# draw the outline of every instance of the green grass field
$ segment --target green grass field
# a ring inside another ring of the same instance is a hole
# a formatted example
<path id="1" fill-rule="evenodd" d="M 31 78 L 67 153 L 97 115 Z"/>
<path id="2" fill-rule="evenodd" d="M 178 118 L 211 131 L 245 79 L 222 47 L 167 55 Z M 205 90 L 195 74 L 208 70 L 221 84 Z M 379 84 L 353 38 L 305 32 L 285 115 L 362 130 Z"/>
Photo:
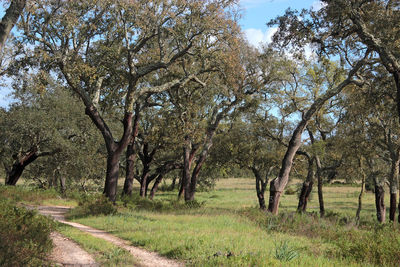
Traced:
<path id="1" fill-rule="evenodd" d="M 315 191 L 308 206 L 308 213 L 304 215 L 296 214 L 297 200 L 296 194 L 282 196 L 279 216 L 274 216 L 258 210 L 254 179 L 235 179 L 220 179 L 213 191 L 196 193 L 196 205 L 189 207 L 182 202 L 177 202 L 177 191 L 158 192 L 154 201 L 142 200 L 135 196 L 118 202 L 118 213 L 111 215 L 70 217 L 74 221 L 107 231 L 129 241 L 133 244 L 159 253 L 167 257 L 185 261 L 188 266 L 400 266 L 400 233 L 397 226 L 390 223 L 378 225 L 375 218 L 374 195 L 370 192 L 364 194 L 360 226 L 356 227 L 353 220 L 357 206 L 359 186 L 324 186 L 324 197 L 327 214 L 327 219 L 320 219 L 318 215 L 318 198 Z M 60 231 L 80 244 L 94 254 L 103 265 L 114 266 L 127 266 L 133 264 L 124 252 L 87 236 L 67 227 L 61 227 Z M 5 190 L 2 186 L 0 192 L 1 197 L 12 197 L 18 202 L 27 202 L 76 206 L 77 200 L 60 198 L 53 190 L 42 192 L 33 189 L 27 195 L 25 187 Z M 288 187 L 296 187 L 299 181 L 293 181 Z"/>
<path id="2" fill-rule="evenodd" d="M 200 208 L 190 209 L 179 207 L 175 209 L 155 208 L 143 208 L 141 204 L 131 209 L 121 207 L 119 213 L 114 215 L 78 218 L 77 222 L 108 231 L 124 239 L 131 241 L 133 245 L 140 246 L 168 257 L 183 260 L 190 266 L 369 266 L 380 265 L 395 266 L 398 257 L 391 261 L 393 249 L 382 246 L 384 255 L 367 255 L 363 257 L 362 252 L 369 253 L 378 247 L 372 245 L 368 248 L 356 247 L 375 238 L 372 228 L 374 224 L 374 196 L 371 192 L 364 195 L 361 221 L 368 222 L 369 228 L 357 230 L 351 221 L 356 211 L 359 188 L 354 186 L 330 186 L 324 188 L 327 214 L 335 215 L 334 220 L 319 220 L 317 216 L 295 215 L 297 204 L 297 194 L 282 196 L 280 212 L 288 222 L 289 227 L 282 226 L 278 218 L 258 211 L 254 180 L 250 179 L 223 179 L 218 182 L 214 190 L 207 192 L 197 192 L 196 201 L 205 203 Z M 155 198 L 156 203 L 174 202 L 178 192 L 173 192 L 159 192 Z M 309 204 L 309 213 L 319 211 L 316 192 Z M 400 247 L 400 237 L 394 240 L 396 247 Z M 339 222 L 345 217 L 345 224 Z M 293 216 L 293 219 L 288 219 L 286 215 Z M 342 238 L 348 235 L 352 238 Z"/>

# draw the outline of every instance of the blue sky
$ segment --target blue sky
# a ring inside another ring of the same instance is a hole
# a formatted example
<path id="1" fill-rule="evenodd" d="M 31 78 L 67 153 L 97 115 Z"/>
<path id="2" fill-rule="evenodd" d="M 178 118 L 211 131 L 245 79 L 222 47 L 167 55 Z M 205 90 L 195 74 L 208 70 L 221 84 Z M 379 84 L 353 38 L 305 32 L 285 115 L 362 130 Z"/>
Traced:
<path id="1" fill-rule="evenodd" d="M 300 10 L 304 8 L 308 9 L 309 8 L 319 9 L 321 5 L 319 0 L 241 0 L 240 4 L 243 9 L 243 16 L 240 22 L 243 30 L 244 31 L 249 42 L 256 46 L 261 42 L 269 42 L 276 29 L 266 27 L 266 23 L 277 16 L 284 14 L 285 10 L 289 8 Z"/>
<path id="2" fill-rule="evenodd" d="M 310 7 L 317 8 L 321 5 L 318 0 L 240 0 L 240 5 L 243 10 L 243 15 L 240 24 L 247 38 L 251 44 L 257 46 L 261 43 L 269 42 L 276 29 L 266 27 L 267 22 L 279 15 L 282 15 L 287 8 L 297 9 L 310 8 Z M 0 87 L 0 107 L 7 107 L 11 100 L 7 96 L 10 92 L 9 88 L 5 87 Z M 2 17 L 4 12 L 3 8 L 0 5 L 0 16 Z"/>

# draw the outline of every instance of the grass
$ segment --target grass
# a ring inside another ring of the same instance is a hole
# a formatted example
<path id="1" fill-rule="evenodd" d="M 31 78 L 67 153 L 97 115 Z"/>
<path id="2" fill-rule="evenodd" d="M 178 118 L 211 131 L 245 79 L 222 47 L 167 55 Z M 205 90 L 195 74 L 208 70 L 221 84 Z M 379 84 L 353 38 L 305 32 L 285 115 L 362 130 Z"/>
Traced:
<path id="1" fill-rule="evenodd" d="M 81 246 L 82 248 L 95 257 L 96 263 L 100 264 L 100 266 L 137 266 L 137 264 L 130 253 L 124 249 L 118 247 L 102 239 L 94 237 L 87 233 L 81 231 L 71 226 L 59 223 L 56 230 L 65 236 L 73 240 Z"/>
<path id="2" fill-rule="evenodd" d="M 284 229 L 271 226 L 267 220 L 268 216 L 258 211 L 253 179 L 225 179 L 219 181 L 215 190 L 196 193 L 197 202 L 205 202 L 204 206 L 194 209 L 184 209 L 179 207 L 172 209 L 165 207 L 159 210 L 133 209 L 120 209 L 119 213 L 112 216 L 88 217 L 75 219 L 78 222 L 108 231 L 122 238 L 130 241 L 134 245 L 158 252 L 166 257 L 183 260 L 189 265 L 196 266 L 349 266 L 373 266 L 374 262 L 362 262 L 340 252 L 336 243 L 319 235 L 309 235 L 314 232 L 309 227 L 306 233 L 301 233 L 302 223 L 309 223 L 300 220 L 296 231 L 288 231 Z M 356 210 L 358 188 L 341 186 L 325 188 L 325 202 L 329 214 L 352 217 Z M 281 203 L 281 213 L 286 214 L 295 211 L 297 204 L 297 195 L 283 195 Z M 373 195 L 369 192 L 364 199 L 363 219 L 370 221 L 374 219 Z M 154 201 L 171 202 L 176 199 L 177 192 L 159 192 Z M 310 212 L 317 212 L 319 208 L 317 198 L 313 197 L 309 205 Z M 341 226 L 335 223 L 325 225 L 334 229 Z M 281 256 L 276 257 L 277 250 Z M 258 217 L 263 218 L 261 223 Z"/>
<path id="3" fill-rule="evenodd" d="M 278 217 L 265 214 L 257 209 L 258 202 L 255 191 L 254 179 L 223 179 L 218 182 L 216 187 L 213 191 L 196 193 L 197 203 L 201 203 L 190 208 L 176 201 L 177 191 L 157 192 L 154 202 L 132 198 L 125 208 L 122 202 L 118 202 L 119 212 L 113 215 L 89 216 L 75 216 L 74 221 L 107 231 L 129 241 L 133 244 L 159 253 L 167 257 L 185 261 L 190 266 L 372 266 L 398 266 L 396 249 L 400 247 L 400 235 L 395 226 L 389 224 L 382 226 L 376 225 L 374 195 L 369 192 L 364 195 L 361 216 L 361 226 L 357 228 L 353 222 L 357 206 L 359 188 L 354 185 L 346 186 L 341 184 L 324 187 L 324 199 L 328 219 L 318 219 L 318 197 L 314 192 L 308 205 L 309 215 L 299 215 L 295 213 L 297 206 L 297 194 L 283 195 L 281 199 L 280 213 Z M 43 203 L 56 203 L 57 196 L 39 200 Z M 93 252 L 103 256 L 102 263 L 113 262 L 104 258 L 104 252 Z M 300 181 L 293 181 L 288 185 L 295 188 Z M 77 240 L 79 236 L 70 235 L 72 239 Z M 112 252 L 107 258 L 114 258 Z M 72 201 L 70 205 L 76 205 L 76 201 Z M 389 206 L 388 196 L 385 204 Z M 103 251 L 114 251 L 112 248 Z"/>

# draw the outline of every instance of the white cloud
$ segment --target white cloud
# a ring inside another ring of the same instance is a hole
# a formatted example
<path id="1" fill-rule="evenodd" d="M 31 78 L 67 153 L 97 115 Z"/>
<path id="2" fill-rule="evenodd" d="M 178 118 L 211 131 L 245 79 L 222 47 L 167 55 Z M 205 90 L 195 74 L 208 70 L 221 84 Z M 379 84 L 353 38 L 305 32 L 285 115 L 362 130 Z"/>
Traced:
<path id="1" fill-rule="evenodd" d="M 251 44 L 256 47 L 260 47 L 261 45 L 270 43 L 272 40 L 273 33 L 274 34 L 277 30 L 276 26 L 275 28 L 271 28 L 267 29 L 264 33 L 262 30 L 258 29 L 251 28 L 247 29 L 244 30 L 245 35 L 250 44 Z"/>
<path id="2" fill-rule="evenodd" d="M 321 2 L 320 0 L 315 0 L 312 5 L 312 7 L 311 5 L 312 10 L 317 11 L 326 6 L 326 4 Z"/>

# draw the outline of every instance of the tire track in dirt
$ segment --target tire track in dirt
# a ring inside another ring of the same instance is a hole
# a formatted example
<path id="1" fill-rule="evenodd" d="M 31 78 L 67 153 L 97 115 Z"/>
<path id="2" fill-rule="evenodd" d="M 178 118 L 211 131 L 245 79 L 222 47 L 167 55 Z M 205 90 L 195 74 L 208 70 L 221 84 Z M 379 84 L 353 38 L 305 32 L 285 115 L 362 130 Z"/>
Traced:
<path id="1" fill-rule="evenodd" d="M 139 266 L 148 267 L 160 266 L 167 267 L 178 267 L 185 266 L 184 263 L 169 259 L 165 258 L 154 252 L 150 252 L 144 249 L 136 247 L 130 245 L 128 241 L 119 238 L 107 232 L 84 225 L 78 223 L 66 221 L 64 215 L 69 209 L 69 207 L 55 206 L 38 206 L 34 208 L 36 208 L 40 214 L 53 217 L 56 220 L 62 223 L 69 225 L 98 238 L 101 238 L 109 242 L 130 252 L 138 262 Z"/>

